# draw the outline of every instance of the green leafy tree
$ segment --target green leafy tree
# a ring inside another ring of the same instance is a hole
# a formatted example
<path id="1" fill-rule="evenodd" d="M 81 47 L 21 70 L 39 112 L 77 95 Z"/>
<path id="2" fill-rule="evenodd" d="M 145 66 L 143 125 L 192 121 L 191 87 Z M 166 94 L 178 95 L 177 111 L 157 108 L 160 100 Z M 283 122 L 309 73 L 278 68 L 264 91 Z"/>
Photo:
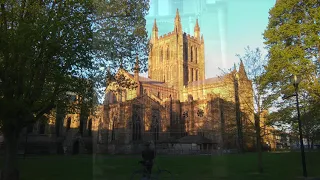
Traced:
<path id="1" fill-rule="evenodd" d="M 80 69 L 89 70 L 92 68 L 92 59 L 89 53 L 92 49 L 91 40 L 92 39 L 91 22 L 81 20 L 90 18 L 91 13 L 89 9 L 90 4 L 83 1 L 61 2 L 57 3 L 53 2 L 31 1 L 1 1 L 0 29 L 0 77 L 1 81 L 0 92 L 0 119 L 3 125 L 1 130 L 5 139 L 5 163 L 2 175 L 2 179 L 17 179 L 16 164 L 17 144 L 21 130 L 30 123 L 32 123 L 40 118 L 54 107 L 57 97 L 64 98 L 66 91 L 78 92 L 83 76 Z"/>
<path id="2" fill-rule="evenodd" d="M 295 101 L 294 97 L 281 102 L 280 97 L 294 94 L 294 87 L 292 81 L 292 75 L 296 75 L 302 79 L 299 85 L 299 98 L 302 107 L 308 109 L 302 112 L 302 123 L 304 127 L 304 134 L 307 135 L 314 125 L 318 124 L 314 118 L 310 118 L 313 111 L 307 110 L 313 106 L 315 100 L 316 104 L 320 101 L 319 67 L 320 63 L 320 41 L 319 37 L 320 33 L 320 3 L 315 0 L 295 0 L 289 1 L 279 0 L 274 7 L 270 10 L 269 23 L 264 33 L 265 43 L 269 52 L 269 61 L 265 67 L 266 71 L 263 76 L 263 86 L 267 88 L 270 93 L 268 101 L 278 108 L 278 112 L 274 112 L 268 117 L 272 123 L 280 127 L 296 132 L 297 130 L 297 119 L 296 110 L 294 106 Z"/>
<path id="3" fill-rule="evenodd" d="M 293 93 L 294 89 L 290 80 L 292 75 L 296 75 L 301 76 L 302 80 L 299 86 L 300 89 L 305 91 L 319 100 L 320 96 L 319 72 L 320 54 L 320 42 L 319 38 L 320 32 L 320 15 L 320 3 L 316 0 L 293 0 L 289 1 L 279 0 L 276 4 L 270 11 L 269 22 L 267 27 L 264 33 L 265 43 L 269 52 L 269 60 L 266 66 L 266 72 L 264 76 L 264 86 L 271 90 L 270 100 L 274 101 L 284 94 L 289 94 Z"/>
<path id="4" fill-rule="evenodd" d="M 120 74 L 118 78 L 113 77 L 120 67 L 130 72 L 133 72 L 135 68 L 136 58 L 139 57 L 139 71 L 143 72 L 147 70 L 147 63 L 149 48 L 149 41 L 145 27 L 146 23 L 146 19 L 144 18 L 147 14 L 149 9 L 149 0 L 120 0 L 100 1 L 96 0 L 94 2 L 96 17 L 95 22 L 93 27 L 94 35 L 93 41 L 96 52 L 94 57 L 95 59 L 95 67 L 101 67 L 101 65 L 107 65 L 109 70 L 108 74 L 110 78 L 108 82 L 115 81 L 122 86 L 126 86 L 131 88 L 135 85 L 130 83 L 131 81 Z M 106 70 L 102 71 L 97 71 L 101 73 L 98 77 L 104 79 L 99 79 L 101 82 L 105 80 Z"/>
<path id="5" fill-rule="evenodd" d="M 4 166 L 1 179 L 6 180 L 14 180 L 19 179 L 16 158 L 19 135 L 24 127 L 39 120 L 43 115 L 48 113 L 59 104 L 66 105 L 77 108 L 88 109 L 94 105 L 95 92 L 105 85 L 105 67 L 111 65 L 115 70 L 121 64 L 127 69 L 131 68 L 136 56 L 147 57 L 148 42 L 146 36 L 144 16 L 149 8 L 147 0 L 118 0 L 102 1 L 88 0 L 58 1 L 52 0 L 30 1 L 25 0 L 15 1 L 0 1 L 0 118 L 1 128 L 5 141 L 5 151 Z M 82 99 L 81 103 L 67 103 L 70 92 L 77 94 Z M 144 64 L 145 59 L 141 58 L 140 64 Z"/>

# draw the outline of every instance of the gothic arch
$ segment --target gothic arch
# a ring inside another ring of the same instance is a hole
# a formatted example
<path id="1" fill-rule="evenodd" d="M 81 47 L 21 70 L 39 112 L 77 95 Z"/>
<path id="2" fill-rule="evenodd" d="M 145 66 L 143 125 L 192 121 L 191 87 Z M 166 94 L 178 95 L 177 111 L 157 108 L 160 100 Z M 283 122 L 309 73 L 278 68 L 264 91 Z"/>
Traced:
<path id="1" fill-rule="evenodd" d="M 195 51 L 195 62 L 198 63 L 198 48 L 196 46 Z"/>
<path id="2" fill-rule="evenodd" d="M 160 125 L 160 117 L 156 117 L 154 120 L 153 128 L 154 134 L 154 138 L 155 140 L 159 140 Z"/>
<path id="3" fill-rule="evenodd" d="M 142 123 L 141 119 L 142 120 L 140 116 L 139 115 L 135 115 L 134 117 L 133 115 L 132 124 L 132 140 L 141 140 L 141 127 Z"/>
<path id="4" fill-rule="evenodd" d="M 189 61 L 193 62 L 193 47 L 192 45 L 190 49 L 191 50 L 191 54 L 190 57 L 191 55 L 191 60 Z"/>

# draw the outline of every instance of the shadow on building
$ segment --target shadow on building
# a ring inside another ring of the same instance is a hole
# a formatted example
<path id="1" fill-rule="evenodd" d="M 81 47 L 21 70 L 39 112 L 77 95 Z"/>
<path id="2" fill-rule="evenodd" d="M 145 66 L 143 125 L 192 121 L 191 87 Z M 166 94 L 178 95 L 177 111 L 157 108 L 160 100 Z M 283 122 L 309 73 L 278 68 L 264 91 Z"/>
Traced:
<path id="1" fill-rule="evenodd" d="M 79 114 L 59 114 L 54 112 L 44 116 L 38 121 L 33 124 L 29 124 L 28 126 L 23 129 L 20 135 L 18 147 L 18 153 L 25 156 L 34 155 L 62 154 L 68 155 L 87 154 L 91 154 L 93 151 L 93 147 L 94 135 L 97 134 L 96 119 L 95 117 L 91 116 L 81 119 Z M 2 144 L 0 149 L 4 149 L 5 145 L 6 144 Z"/>
<path id="2" fill-rule="evenodd" d="M 237 149 L 237 129 L 235 117 L 235 103 L 227 101 L 217 96 L 210 95 L 204 100 L 193 100 L 191 96 L 187 102 L 181 102 L 177 100 L 170 100 L 161 104 L 146 95 L 115 105 L 105 105 L 105 111 L 104 124 L 101 128 L 99 136 L 102 137 L 97 145 L 100 153 L 119 154 L 137 154 L 141 153 L 144 143 L 149 141 L 156 148 L 158 153 L 168 154 L 172 153 L 187 154 L 199 152 L 208 153 L 215 153 L 219 150 L 224 150 Z M 243 141 L 248 149 L 254 145 L 254 138 L 244 132 Z M 245 113 L 242 113 L 242 128 L 248 126 L 249 124 L 245 118 Z"/>

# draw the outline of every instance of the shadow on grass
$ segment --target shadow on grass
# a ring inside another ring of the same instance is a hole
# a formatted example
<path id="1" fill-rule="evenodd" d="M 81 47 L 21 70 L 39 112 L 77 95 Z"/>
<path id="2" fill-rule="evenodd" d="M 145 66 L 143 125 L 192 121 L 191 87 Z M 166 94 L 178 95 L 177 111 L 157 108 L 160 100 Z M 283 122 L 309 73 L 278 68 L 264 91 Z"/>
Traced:
<path id="1" fill-rule="evenodd" d="M 167 169 L 172 172 L 174 179 L 179 180 L 210 179 L 251 180 L 267 180 L 271 179 L 275 180 L 296 179 L 302 175 L 300 153 L 265 153 L 263 157 L 264 167 L 264 174 L 257 173 L 257 155 L 252 152 L 247 154 L 239 155 L 209 156 L 158 156 L 155 163 L 163 169 Z M 138 162 L 141 158 L 138 156 L 117 156 L 103 155 L 91 156 L 87 155 L 71 156 L 57 156 L 41 156 L 27 157 L 27 159 L 19 158 L 19 166 L 21 170 L 21 180 L 41 179 L 46 180 L 68 180 L 72 179 L 83 180 L 93 179 L 95 180 L 106 179 L 129 180 L 132 172 L 140 168 Z M 308 174 L 313 177 L 320 177 L 320 153 L 314 152 L 306 154 L 307 162 Z"/>

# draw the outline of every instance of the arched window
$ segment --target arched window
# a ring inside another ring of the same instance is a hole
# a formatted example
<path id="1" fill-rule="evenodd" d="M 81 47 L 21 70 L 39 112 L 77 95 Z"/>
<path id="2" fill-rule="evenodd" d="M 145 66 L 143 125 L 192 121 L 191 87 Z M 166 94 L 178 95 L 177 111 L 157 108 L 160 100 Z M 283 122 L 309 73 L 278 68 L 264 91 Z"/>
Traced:
<path id="1" fill-rule="evenodd" d="M 194 79 L 194 70 L 195 69 L 191 68 L 191 80 L 193 83 Z"/>
<path id="2" fill-rule="evenodd" d="M 188 72 L 188 82 L 191 82 L 192 80 L 191 73 L 191 69 L 189 67 Z"/>
<path id="3" fill-rule="evenodd" d="M 70 116 L 67 120 L 66 126 L 66 130 L 69 130 L 71 127 L 71 118 Z"/>
<path id="4" fill-rule="evenodd" d="M 132 135 L 132 139 L 135 140 L 140 140 L 141 138 L 141 121 L 139 116 L 135 116 L 133 120 L 132 127 L 133 128 L 132 131 L 133 132 Z"/>
<path id="5" fill-rule="evenodd" d="M 196 47 L 195 52 L 195 60 L 197 64 L 198 62 L 198 49 Z"/>
<path id="6" fill-rule="evenodd" d="M 193 60 L 193 47 L 191 45 L 191 56 L 190 54 L 191 58 L 191 63 Z"/>
<path id="7" fill-rule="evenodd" d="M 198 70 L 196 70 L 196 81 L 200 80 L 197 78 L 199 78 L 198 75 Z"/>
<path id="8" fill-rule="evenodd" d="M 171 59 L 170 58 L 170 51 L 168 46 L 167 48 L 167 60 Z"/>

